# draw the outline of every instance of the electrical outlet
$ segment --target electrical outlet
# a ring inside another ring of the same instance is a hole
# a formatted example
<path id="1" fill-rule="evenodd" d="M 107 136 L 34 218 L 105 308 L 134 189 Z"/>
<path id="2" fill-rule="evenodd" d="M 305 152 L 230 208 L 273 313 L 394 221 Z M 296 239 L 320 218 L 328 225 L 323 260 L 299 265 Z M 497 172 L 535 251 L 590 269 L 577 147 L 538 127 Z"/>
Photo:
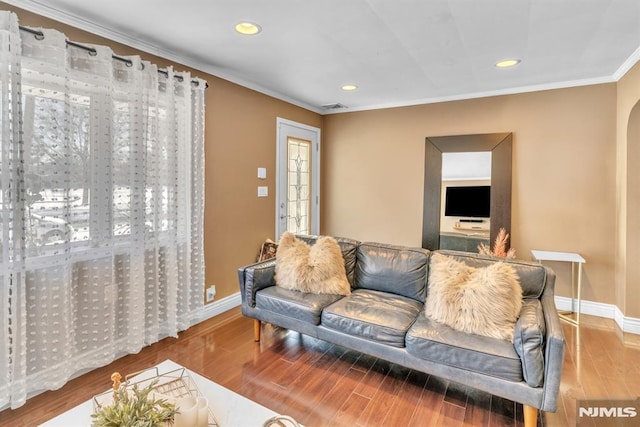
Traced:
<path id="1" fill-rule="evenodd" d="M 215 285 L 210 285 L 206 290 L 206 302 L 208 303 L 214 300 L 216 292 L 216 288 Z"/>

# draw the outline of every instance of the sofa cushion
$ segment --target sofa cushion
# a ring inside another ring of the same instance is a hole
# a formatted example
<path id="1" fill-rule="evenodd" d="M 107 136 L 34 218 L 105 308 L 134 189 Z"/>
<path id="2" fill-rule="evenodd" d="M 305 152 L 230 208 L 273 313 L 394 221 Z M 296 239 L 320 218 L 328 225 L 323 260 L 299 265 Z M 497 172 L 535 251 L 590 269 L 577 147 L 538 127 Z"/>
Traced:
<path id="1" fill-rule="evenodd" d="M 433 320 L 443 323 L 459 331 L 512 341 L 517 318 L 520 312 L 522 303 L 522 293 L 515 270 L 509 265 L 503 262 L 494 262 L 485 267 L 475 268 L 453 258 L 436 252 L 431 257 L 429 272 L 428 293 L 425 309 L 426 316 Z"/>
<path id="2" fill-rule="evenodd" d="M 286 316 L 317 325 L 320 323 L 320 316 L 324 307 L 333 303 L 343 296 L 328 294 L 318 294 L 306 293 L 284 289 L 276 286 L 272 286 L 261 290 L 256 293 L 256 307 Z"/>
<path id="3" fill-rule="evenodd" d="M 448 326 L 432 320 L 421 314 L 409 330 L 406 336 L 406 349 L 409 354 L 422 359 L 515 382 L 519 382 L 523 379 L 520 359 L 512 344 L 508 341 L 456 331 Z"/>
<path id="4" fill-rule="evenodd" d="M 347 279 L 344 261 L 340 247 L 334 238 L 326 236 L 318 239 L 314 245 L 310 246 L 289 232 L 285 232 L 280 239 L 276 255 L 275 277 L 276 285 L 286 289 L 319 294 L 329 294 L 346 295 L 350 294 L 351 287 Z"/>
<path id="5" fill-rule="evenodd" d="M 541 302 L 537 299 L 528 299 L 523 302 L 523 306 L 518 320 L 516 324 L 514 342 L 515 349 L 521 360 L 524 380 L 532 387 L 540 387 L 544 379 L 544 339 L 546 332 L 544 316 Z"/>
<path id="6" fill-rule="evenodd" d="M 368 289 L 392 293 L 414 299 L 423 303 L 426 295 L 427 268 L 429 251 L 421 248 L 412 248 L 376 243 L 361 243 L 356 252 L 357 261 L 355 271 L 355 288 Z"/>
<path id="7" fill-rule="evenodd" d="M 322 326 L 367 339 L 397 347 L 404 347 L 404 338 L 407 331 L 423 308 L 423 304 L 413 299 L 397 295 L 373 290 L 357 289 L 347 296 L 328 306 L 324 309 L 321 318 Z"/>

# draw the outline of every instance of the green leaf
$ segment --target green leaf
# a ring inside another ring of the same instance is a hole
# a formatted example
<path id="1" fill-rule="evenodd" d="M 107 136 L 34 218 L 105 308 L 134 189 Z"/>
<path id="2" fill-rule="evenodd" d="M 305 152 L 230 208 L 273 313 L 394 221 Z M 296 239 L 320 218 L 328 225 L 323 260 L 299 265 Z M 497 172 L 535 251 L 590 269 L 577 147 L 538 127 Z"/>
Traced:
<path id="1" fill-rule="evenodd" d="M 115 398 L 113 404 L 106 406 L 102 408 L 92 415 L 92 427 L 157 427 L 161 426 L 163 422 L 173 420 L 176 412 L 175 405 L 168 402 L 164 399 L 155 399 L 148 397 L 157 383 L 156 379 L 150 384 L 140 390 L 137 384 L 131 388 L 131 393 L 129 393 L 123 384 L 115 393 Z"/>

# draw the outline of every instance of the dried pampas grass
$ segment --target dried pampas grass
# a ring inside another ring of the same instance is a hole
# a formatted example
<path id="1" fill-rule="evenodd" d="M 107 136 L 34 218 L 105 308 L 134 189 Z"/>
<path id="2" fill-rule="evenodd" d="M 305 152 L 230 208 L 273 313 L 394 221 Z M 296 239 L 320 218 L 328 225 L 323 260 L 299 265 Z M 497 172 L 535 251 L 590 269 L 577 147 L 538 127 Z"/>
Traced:
<path id="1" fill-rule="evenodd" d="M 480 254 L 492 256 L 501 258 L 510 259 L 514 259 L 516 255 L 516 250 L 513 248 L 506 249 L 508 244 L 509 235 L 504 228 L 500 228 L 495 240 L 494 243 L 493 249 L 487 246 L 482 243 L 478 246 L 478 250 Z"/>

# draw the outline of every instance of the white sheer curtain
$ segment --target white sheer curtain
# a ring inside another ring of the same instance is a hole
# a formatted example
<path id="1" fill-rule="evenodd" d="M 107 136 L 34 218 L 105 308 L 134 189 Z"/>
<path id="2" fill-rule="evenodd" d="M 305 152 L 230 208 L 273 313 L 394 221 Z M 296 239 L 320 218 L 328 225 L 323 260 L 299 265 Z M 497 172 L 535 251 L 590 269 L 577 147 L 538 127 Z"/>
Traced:
<path id="1" fill-rule="evenodd" d="M 2 135 L 0 161 L 2 255 L 0 263 L 0 407 L 22 405 L 30 393 L 59 387 L 78 371 L 106 364 L 125 353 L 135 352 L 165 336 L 173 336 L 197 321 L 203 305 L 204 281 L 203 232 L 204 81 L 192 78 L 188 73 L 175 74 L 171 68 L 159 72 L 156 66 L 135 56 L 117 59 L 108 47 L 92 46 L 94 53 L 68 43 L 64 34 L 43 28 L 43 37 L 19 30 L 16 14 L 0 11 L 0 123 Z"/>

